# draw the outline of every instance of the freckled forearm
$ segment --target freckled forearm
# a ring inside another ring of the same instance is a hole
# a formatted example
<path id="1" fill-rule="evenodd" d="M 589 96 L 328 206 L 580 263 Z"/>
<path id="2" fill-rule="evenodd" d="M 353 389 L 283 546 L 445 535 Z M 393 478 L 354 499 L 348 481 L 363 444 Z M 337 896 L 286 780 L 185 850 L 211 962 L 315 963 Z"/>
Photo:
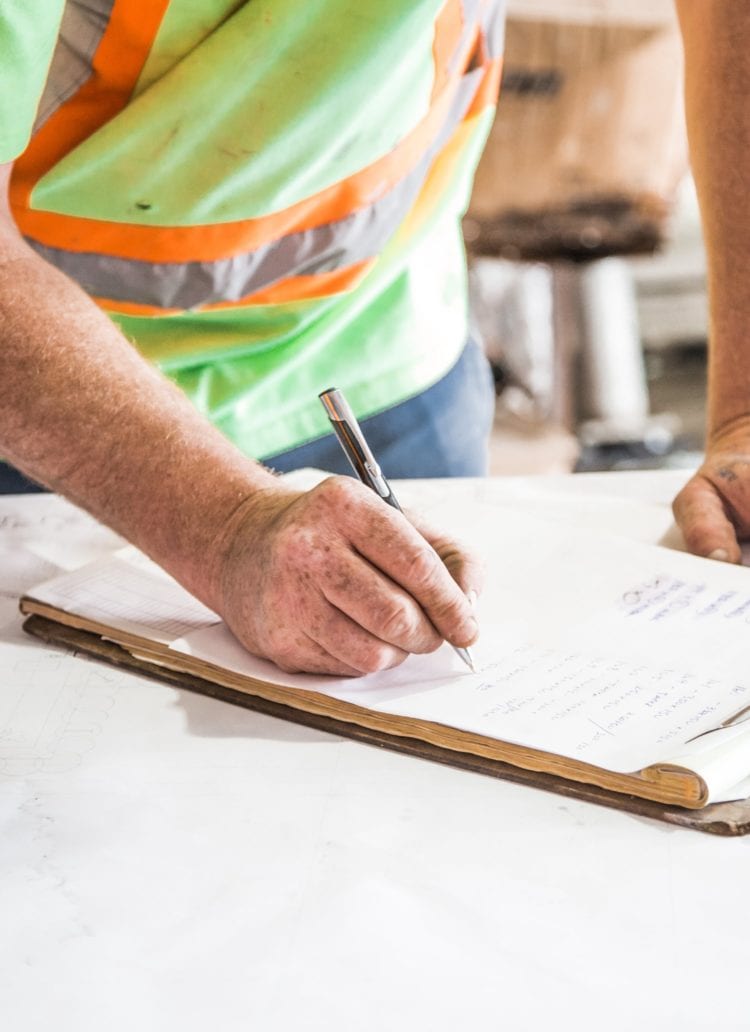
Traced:
<path id="1" fill-rule="evenodd" d="M 257 490 L 274 484 L 273 475 L 242 455 L 201 417 L 179 390 L 150 366 L 85 294 L 11 235 L 0 234 L 0 382 L 4 386 L 0 415 L 0 454 L 37 480 L 70 498 L 145 550 L 210 605 L 217 605 L 218 591 L 211 574 L 211 561 L 232 512 Z"/>

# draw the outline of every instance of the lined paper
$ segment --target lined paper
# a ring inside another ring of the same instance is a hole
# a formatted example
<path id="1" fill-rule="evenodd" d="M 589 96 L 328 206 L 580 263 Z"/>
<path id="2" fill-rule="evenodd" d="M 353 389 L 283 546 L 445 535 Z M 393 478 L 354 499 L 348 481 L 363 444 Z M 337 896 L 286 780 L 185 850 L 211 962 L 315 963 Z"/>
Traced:
<path id="1" fill-rule="evenodd" d="M 219 618 L 161 570 L 133 549 L 126 549 L 110 559 L 99 561 L 48 582 L 41 593 L 34 591 L 34 597 L 71 613 L 91 619 L 116 629 L 147 637 L 162 644 L 166 644 L 191 632 L 217 623 Z"/>

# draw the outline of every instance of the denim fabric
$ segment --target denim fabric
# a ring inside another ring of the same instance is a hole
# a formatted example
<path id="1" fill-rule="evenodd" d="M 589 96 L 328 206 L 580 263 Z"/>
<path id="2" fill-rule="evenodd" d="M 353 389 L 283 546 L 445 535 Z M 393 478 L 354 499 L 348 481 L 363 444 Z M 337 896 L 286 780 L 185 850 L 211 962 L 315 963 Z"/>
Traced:
<path id="1" fill-rule="evenodd" d="M 493 379 L 486 357 L 478 344 L 471 340 L 449 373 L 426 391 L 402 403 L 361 421 L 363 433 L 385 475 L 391 478 L 410 478 L 480 476 L 487 474 L 489 436 L 493 420 L 495 395 Z M 354 474 L 334 434 L 330 434 L 289 451 L 264 459 L 264 464 L 280 472 L 311 466 L 335 473 Z"/>
<path id="2" fill-rule="evenodd" d="M 494 413 L 494 386 L 489 366 L 481 348 L 471 340 L 449 373 L 426 391 L 398 405 L 363 420 L 361 426 L 375 456 L 387 477 L 396 478 L 482 476 L 487 472 L 489 434 Z M 280 473 L 311 466 L 335 473 L 352 474 L 351 468 L 335 436 L 331 434 L 262 461 Z M 0 463 L 0 494 L 41 492 L 46 490 L 31 482 L 13 467 Z"/>
<path id="3" fill-rule="evenodd" d="M 0 494 L 15 494 L 42 493 L 48 490 L 32 482 L 16 469 L 0 461 Z"/>

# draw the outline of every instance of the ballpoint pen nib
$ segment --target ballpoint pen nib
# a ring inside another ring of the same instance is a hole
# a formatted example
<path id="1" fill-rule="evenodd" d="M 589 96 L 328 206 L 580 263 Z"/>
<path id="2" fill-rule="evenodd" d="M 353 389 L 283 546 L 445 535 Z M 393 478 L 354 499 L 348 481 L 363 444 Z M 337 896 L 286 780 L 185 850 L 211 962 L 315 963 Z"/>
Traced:
<path id="1" fill-rule="evenodd" d="M 478 673 L 472 656 L 468 648 L 453 646 L 456 653 L 473 673 Z"/>

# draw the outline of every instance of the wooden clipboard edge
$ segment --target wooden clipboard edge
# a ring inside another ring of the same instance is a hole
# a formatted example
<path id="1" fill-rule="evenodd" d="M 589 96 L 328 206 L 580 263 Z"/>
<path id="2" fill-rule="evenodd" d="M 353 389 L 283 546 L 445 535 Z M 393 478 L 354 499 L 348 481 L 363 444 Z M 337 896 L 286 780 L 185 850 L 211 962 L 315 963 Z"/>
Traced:
<path id="1" fill-rule="evenodd" d="M 415 739 L 393 735 L 300 710 L 213 683 L 196 676 L 175 671 L 134 657 L 127 650 L 92 633 L 63 625 L 38 615 L 31 615 L 23 622 L 24 631 L 48 644 L 61 645 L 141 675 L 290 722 L 314 728 L 331 734 L 469 771 L 495 777 L 670 824 L 720 836 L 740 836 L 750 833 L 750 800 L 713 804 L 697 810 L 668 806 L 577 782 L 569 781 L 551 774 L 530 771 L 499 761 L 452 751 Z"/>

